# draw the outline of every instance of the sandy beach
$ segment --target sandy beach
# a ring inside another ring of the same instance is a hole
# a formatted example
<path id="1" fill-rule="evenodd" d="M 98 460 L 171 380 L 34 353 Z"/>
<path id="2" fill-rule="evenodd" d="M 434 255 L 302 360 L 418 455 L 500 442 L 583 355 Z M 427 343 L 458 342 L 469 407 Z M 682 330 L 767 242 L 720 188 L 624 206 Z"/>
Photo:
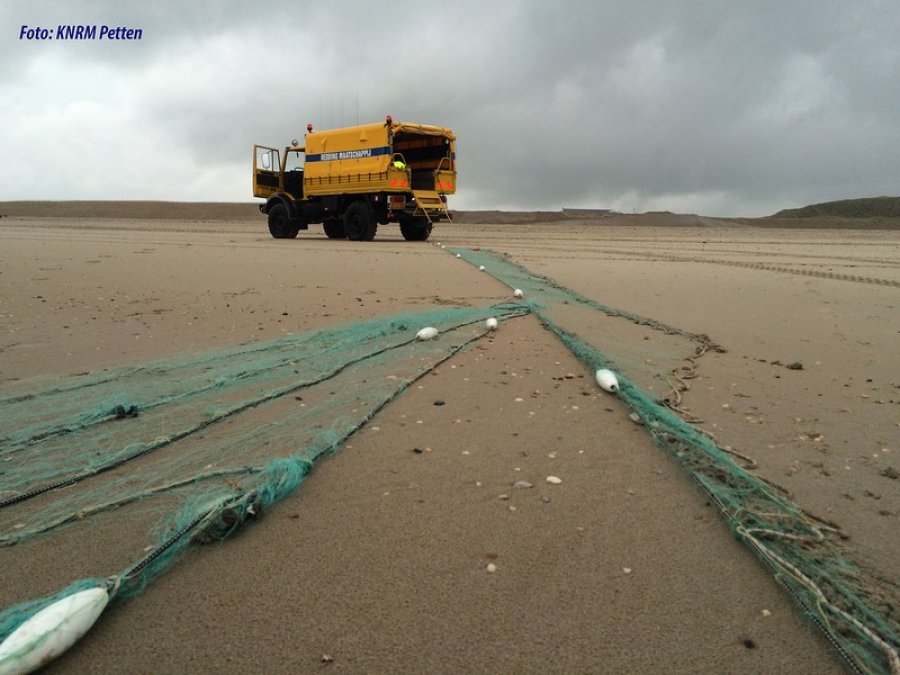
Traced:
<path id="1" fill-rule="evenodd" d="M 335 454 L 319 461 L 295 494 L 221 544 L 197 547 L 137 598 L 109 609 L 91 631 L 47 673 L 393 672 L 600 672 L 839 673 L 848 667 L 765 566 L 732 533 L 707 496 L 556 337 L 533 316 L 522 316 L 449 359 L 384 408 Z M 760 227 L 742 221 L 659 215 L 509 224 L 462 222 L 437 226 L 430 242 L 405 242 L 395 227 L 381 227 L 375 242 L 329 241 L 317 225 L 294 240 L 272 240 L 262 217 L 233 207 L 217 220 L 206 207 L 158 217 L 31 217 L 13 214 L 0 219 L 0 398 L 83 374 L 270 340 L 354 321 L 434 308 L 484 306 L 513 300 L 508 287 L 435 244 L 497 253 L 586 297 L 708 339 L 718 347 L 698 358 L 677 396 L 686 419 L 735 454 L 735 461 L 839 532 L 841 545 L 878 588 L 883 615 L 896 627 L 900 618 L 900 350 L 900 230 Z M 76 579 L 114 575 L 151 544 L 150 533 L 113 510 L 0 550 L 0 608 L 57 591 Z M 599 348 L 617 343 L 638 368 L 664 367 L 670 336 L 562 307 L 558 321 Z"/>

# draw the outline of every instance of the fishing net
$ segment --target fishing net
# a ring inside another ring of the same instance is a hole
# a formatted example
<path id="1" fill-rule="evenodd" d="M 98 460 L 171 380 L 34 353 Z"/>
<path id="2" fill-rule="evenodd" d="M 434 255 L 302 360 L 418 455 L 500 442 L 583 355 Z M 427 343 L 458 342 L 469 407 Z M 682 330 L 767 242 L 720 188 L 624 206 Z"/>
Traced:
<path id="1" fill-rule="evenodd" d="M 122 575 L 115 593 L 121 599 L 137 593 L 185 544 L 222 539 L 248 518 L 254 518 L 295 489 L 317 458 L 336 449 L 380 409 L 420 377 L 485 334 L 485 319 L 494 315 L 500 322 L 528 311 L 513 304 L 479 308 L 456 307 L 356 323 L 276 340 L 70 379 L 63 385 L 23 392 L 1 399 L 0 440 L 0 548 L 22 542 L 115 508 L 137 526 L 153 529 L 164 551 L 153 551 L 154 559 Z M 419 341 L 415 333 L 425 325 L 439 329 L 435 340 Z M 191 536 L 179 535 L 177 545 L 167 541 L 190 525 Z"/>
<path id="2" fill-rule="evenodd" d="M 874 578 L 852 562 L 836 528 L 809 515 L 771 485 L 738 466 L 729 453 L 683 418 L 679 406 L 685 378 L 692 376 L 694 359 L 710 349 L 721 349 L 705 335 L 692 333 L 601 304 L 546 278 L 533 275 L 527 269 L 492 251 L 460 249 L 452 251 L 512 288 L 522 289 L 526 306 L 590 370 L 606 368 L 617 372 L 620 389 L 618 396 L 632 410 L 632 418 L 645 426 L 657 445 L 665 449 L 709 495 L 725 517 L 733 533 L 762 559 L 854 671 L 863 673 L 900 672 L 900 628 L 891 614 L 897 595 L 895 585 Z M 590 343 L 560 325 L 573 316 L 590 312 L 604 316 L 589 323 Z M 648 358 L 647 337 L 634 327 L 649 329 L 665 336 L 662 350 Z M 675 365 L 681 359 L 688 365 Z"/>
<path id="3" fill-rule="evenodd" d="M 724 513 L 735 535 L 765 561 L 853 668 L 860 672 L 887 672 L 897 668 L 898 626 L 877 609 L 885 598 L 847 558 L 834 529 L 804 513 L 772 487 L 737 466 L 729 455 L 677 413 L 684 380 L 692 375 L 694 359 L 716 346 L 705 335 L 696 335 L 598 303 L 491 252 L 461 249 L 452 252 L 525 295 L 523 301 L 483 307 L 455 307 L 353 323 L 275 340 L 71 378 L 0 398 L 0 547 L 48 536 L 63 527 L 78 527 L 93 516 L 113 509 L 154 541 L 147 554 L 107 580 L 85 579 L 50 597 L 16 606 L 0 614 L 0 641 L 48 601 L 106 582 L 113 602 L 136 596 L 191 546 L 222 540 L 296 490 L 317 459 L 336 450 L 375 414 L 419 378 L 486 335 L 485 319 L 492 316 L 502 322 L 531 312 L 590 369 L 609 368 L 618 373 L 621 399 L 657 442 L 693 476 Z M 419 341 L 415 333 L 426 325 L 439 329 L 438 339 Z M 576 323 L 589 340 L 563 328 Z"/>

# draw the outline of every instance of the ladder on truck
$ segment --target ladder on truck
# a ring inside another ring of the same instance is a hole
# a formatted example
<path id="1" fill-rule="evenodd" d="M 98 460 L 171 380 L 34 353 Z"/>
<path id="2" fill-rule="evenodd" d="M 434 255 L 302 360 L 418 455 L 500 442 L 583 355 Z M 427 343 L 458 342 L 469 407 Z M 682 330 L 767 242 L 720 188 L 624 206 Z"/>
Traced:
<path id="1" fill-rule="evenodd" d="M 431 190 L 417 190 L 413 189 L 412 193 L 415 198 L 416 204 L 416 209 L 413 216 L 424 216 L 430 225 L 434 225 L 430 213 L 438 211 L 443 213 L 448 220 L 452 220 L 446 203 L 441 198 L 437 191 Z"/>

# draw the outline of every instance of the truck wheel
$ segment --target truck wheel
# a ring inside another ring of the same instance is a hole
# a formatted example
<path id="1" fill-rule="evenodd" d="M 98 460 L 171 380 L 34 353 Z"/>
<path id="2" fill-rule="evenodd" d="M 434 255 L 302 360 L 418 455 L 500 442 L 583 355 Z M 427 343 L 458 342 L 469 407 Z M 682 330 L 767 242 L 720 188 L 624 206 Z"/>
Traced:
<path id="1" fill-rule="evenodd" d="M 328 238 L 345 238 L 346 234 L 344 225 L 342 221 L 338 219 L 327 219 L 323 221 L 324 231 Z"/>
<path id="2" fill-rule="evenodd" d="M 349 239 L 356 241 L 370 241 L 374 239 L 377 228 L 377 223 L 374 218 L 374 214 L 369 204 L 362 201 L 356 201 L 349 205 L 344 214 L 344 228 Z"/>
<path id="3" fill-rule="evenodd" d="M 418 218 L 414 219 L 400 221 L 400 227 L 403 238 L 409 241 L 426 241 L 429 237 L 432 231 L 432 224 L 423 218 Z"/>
<path id="4" fill-rule="evenodd" d="M 284 204 L 279 203 L 273 206 L 268 214 L 268 224 L 270 232 L 273 238 L 279 239 L 284 238 L 296 238 L 300 229 L 291 223 L 287 209 Z"/>

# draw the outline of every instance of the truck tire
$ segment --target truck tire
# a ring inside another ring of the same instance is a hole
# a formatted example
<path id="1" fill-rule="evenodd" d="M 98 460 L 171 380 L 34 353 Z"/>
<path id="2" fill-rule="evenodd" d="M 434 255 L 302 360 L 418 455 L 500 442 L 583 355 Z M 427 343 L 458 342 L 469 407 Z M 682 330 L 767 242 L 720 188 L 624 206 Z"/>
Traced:
<path id="1" fill-rule="evenodd" d="M 344 214 L 344 228 L 347 236 L 350 240 L 357 241 L 370 241 L 374 239 L 377 230 L 377 226 L 372 209 L 368 203 L 361 201 L 356 201 L 349 205 Z"/>
<path id="2" fill-rule="evenodd" d="M 330 218 L 323 221 L 324 232 L 328 238 L 345 238 L 346 236 L 345 228 L 343 222 L 339 219 L 332 219 Z"/>
<path id="3" fill-rule="evenodd" d="M 291 223 L 287 208 L 284 204 L 280 203 L 273 206 L 268 213 L 268 224 L 270 232 L 273 238 L 279 239 L 284 238 L 296 238 L 300 228 Z"/>
<path id="4" fill-rule="evenodd" d="M 426 241 L 429 237 L 432 231 L 432 224 L 424 218 L 415 218 L 400 221 L 400 227 L 403 237 L 408 241 Z"/>

